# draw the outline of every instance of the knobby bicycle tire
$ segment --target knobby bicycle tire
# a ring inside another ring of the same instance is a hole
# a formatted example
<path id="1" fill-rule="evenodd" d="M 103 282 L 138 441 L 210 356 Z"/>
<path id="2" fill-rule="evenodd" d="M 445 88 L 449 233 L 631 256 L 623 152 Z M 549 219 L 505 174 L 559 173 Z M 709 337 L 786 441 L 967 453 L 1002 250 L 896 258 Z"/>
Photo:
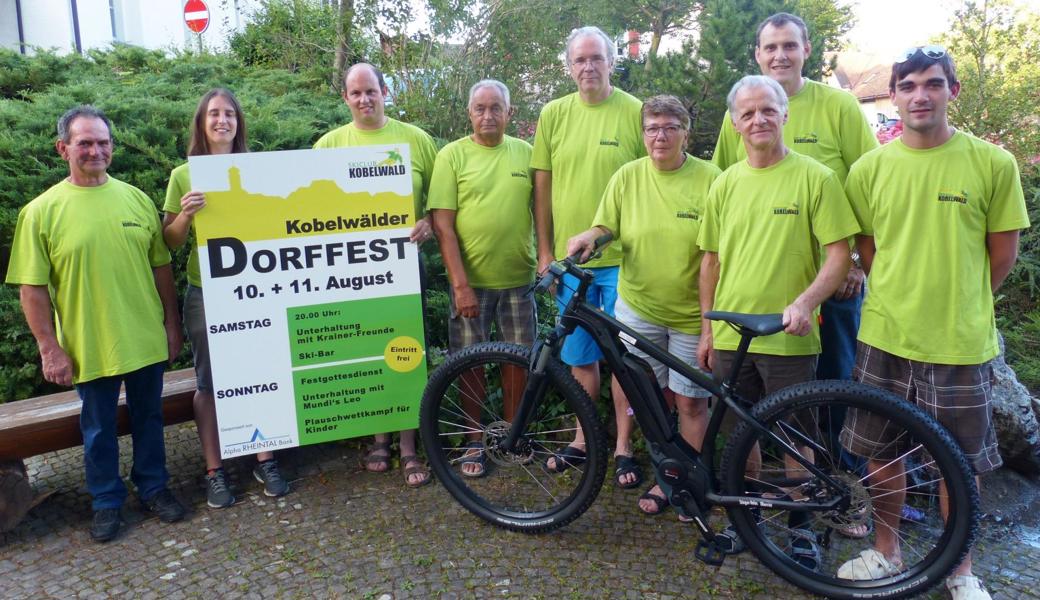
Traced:
<path id="1" fill-rule="evenodd" d="M 548 366 L 548 384 L 516 453 L 506 453 L 495 446 L 502 440 L 510 424 L 504 409 L 510 397 L 516 403 L 522 393 L 528 374 L 531 350 L 521 345 L 493 342 L 474 345 L 453 355 L 433 373 L 424 392 L 420 412 L 420 433 L 433 471 L 450 494 L 466 509 L 494 525 L 516 531 L 539 533 L 560 528 L 584 513 L 594 500 L 603 484 L 607 462 L 605 434 L 589 396 L 562 364 L 554 359 Z M 584 462 L 558 473 L 548 469 L 547 459 L 567 447 L 573 439 L 577 424 L 583 428 L 586 442 Z M 471 477 L 462 474 L 462 462 L 483 451 L 484 476 Z M 482 447 L 473 448 L 471 443 L 480 440 Z"/>
<path id="2" fill-rule="evenodd" d="M 963 560 L 973 543 L 979 518 L 979 497 L 970 466 L 948 431 L 917 406 L 879 388 L 848 381 L 815 381 L 786 388 L 760 401 L 751 412 L 755 418 L 805 455 L 811 447 L 814 464 L 843 483 L 851 502 L 845 509 L 828 512 L 788 511 L 769 508 L 729 507 L 730 520 L 751 551 L 769 568 L 798 587 L 829 598 L 899 598 L 919 593 L 939 583 Z M 778 445 L 767 440 L 747 422 L 740 423 L 731 434 L 721 465 L 725 494 L 796 500 L 813 497 L 820 501 L 835 496 L 812 475 L 798 468 Z M 876 579 L 854 581 L 836 576 L 841 565 L 863 567 L 867 562 L 859 553 L 870 548 L 880 527 L 898 537 L 902 551 L 902 565 L 888 574 L 867 573 Z M 812 532 L 821 550 L 819 572 L 807 568 L 814 559 L 792 559 L 807 543 L 795 530 Z M 946 481 L 951 516 L 944 522 L 938 499 L 938 480 Z M 927 516 L 916 524 L 899 520 L 903 504 L 911 504 Z M 864 539 L 849 539 L 839 533 L 857 527 L 870 530 Z M 757 473 L 746 474 L 749 461 L 758 468 Z M 878 517 L 887 514 L 896 527 Z M 905 476 L 891 476 L 899 470 L 901 464 Z M 753 452 L 757 446 L 760 455 L 756 464 Z M 862 440 L 871 440 L 869 454 Z M 874 429 L 861 429 L 871 422 Z"/>

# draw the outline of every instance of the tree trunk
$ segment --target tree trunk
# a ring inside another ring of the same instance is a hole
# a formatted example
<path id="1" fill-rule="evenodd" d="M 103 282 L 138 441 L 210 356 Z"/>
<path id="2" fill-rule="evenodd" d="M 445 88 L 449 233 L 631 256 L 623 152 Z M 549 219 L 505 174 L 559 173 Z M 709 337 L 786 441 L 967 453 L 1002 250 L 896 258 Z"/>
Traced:
<path id="1" fill-rule="evenodd" d="M 33 500 L 34 494 L 29 482 L 24 463 L 20 461 L 9 461 L 0 463 L 0 532 L 7 532 L 17 526 L 28 511 L 34 505 Z"/>
<path id="2" fill-rule="evenodd" d="M 339 0 L 338 15 L 336 22 L 336 30 L 337 40 L 332 79 L 333 92 L 338 92 L 342 90 L 343 80 L 343 73 L 348 65 L 352 31 L 352 23 L 354 15 L 354 0 Z"/>

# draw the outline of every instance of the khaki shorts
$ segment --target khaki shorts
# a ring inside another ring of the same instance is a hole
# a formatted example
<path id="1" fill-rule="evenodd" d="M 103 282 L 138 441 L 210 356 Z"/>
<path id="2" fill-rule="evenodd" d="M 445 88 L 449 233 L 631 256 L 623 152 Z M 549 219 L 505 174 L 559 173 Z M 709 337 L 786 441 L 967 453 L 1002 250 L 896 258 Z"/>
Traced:
<path id="1" fill-rule="evenodd" d="M 854 379 L 894 393 L 904 399 L 913 402 L 947 428 L 964 452 L 969 463 L 977 473 L 993 471 L 1002 465 L 992 420 L 992 368 L 989 362 L 973 365 L 945 365 L 919 362 L 899 357 L 858 341 Z M 878 460 L 893 460 L 907 449 L 885 437 L 887 421 L 874 415 L 866 415 L 850 408 L 841 435 L 841 443 L 850 453 Z"/>

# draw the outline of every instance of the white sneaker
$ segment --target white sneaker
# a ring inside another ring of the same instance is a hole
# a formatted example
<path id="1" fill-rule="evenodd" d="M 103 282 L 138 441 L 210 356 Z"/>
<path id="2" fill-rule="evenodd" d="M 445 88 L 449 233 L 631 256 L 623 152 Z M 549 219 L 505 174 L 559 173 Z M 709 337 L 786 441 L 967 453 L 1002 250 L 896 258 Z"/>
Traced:
<path id="1" fill-rule="evenodd" d="M 858 581 L 879 579 L 898 574 L 902 569 L 902 565 L 890 562 L 881 552 L 875 549 L 868 549 L 861 552 L 858 557 L 851 559 L 840 566 L 837 572 L 838 578 Z"/>
<path id="2" fill-rule="evenodd" d="M 970 575 L 963 575 L 959 576 L 953 576 L 946 579 L 946 586 L 951 596 L 952 600 L 991 600 L 991 596 L 982 586 L 980 581 L 977 577 Z"/>

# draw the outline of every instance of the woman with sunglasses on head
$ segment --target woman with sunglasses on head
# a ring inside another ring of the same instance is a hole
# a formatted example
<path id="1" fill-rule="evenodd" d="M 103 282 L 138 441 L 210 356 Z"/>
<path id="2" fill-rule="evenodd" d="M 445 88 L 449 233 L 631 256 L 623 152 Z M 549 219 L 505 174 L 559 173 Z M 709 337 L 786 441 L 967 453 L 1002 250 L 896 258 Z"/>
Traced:
<path id="1" fill-rule="evenodd" d="M 226 508 L 235 502 L 221 459 L 214 400 L 198 250 L 193 242 L 188 260 L 187 277 L 189 286 L 184 299 L 183 318 L 192 349 L 198 387 L 193 402 L 195 419 L 206 463 L 207 503 L 211 508 Z M 239 153 L 248 151 L 245 119 L 238 101 L 232 92 L 223 88 L 214 88 L 202 97 L 194 114 L 188 147 L 188 156 Z M 192 190 L 188 164 L 184 164 L 172 170 L 164 206 L 163 235 L 171 250 L 180 247 L 194 234 L 193 217 L 206 206 L 203 193 Z M 290 488 L 281 474 L 271 452 L 257 453 L 258 463 L 253 471 L 254 478 L 264 484 L 264 494 L 274 497 L 286 494 Z"/>

